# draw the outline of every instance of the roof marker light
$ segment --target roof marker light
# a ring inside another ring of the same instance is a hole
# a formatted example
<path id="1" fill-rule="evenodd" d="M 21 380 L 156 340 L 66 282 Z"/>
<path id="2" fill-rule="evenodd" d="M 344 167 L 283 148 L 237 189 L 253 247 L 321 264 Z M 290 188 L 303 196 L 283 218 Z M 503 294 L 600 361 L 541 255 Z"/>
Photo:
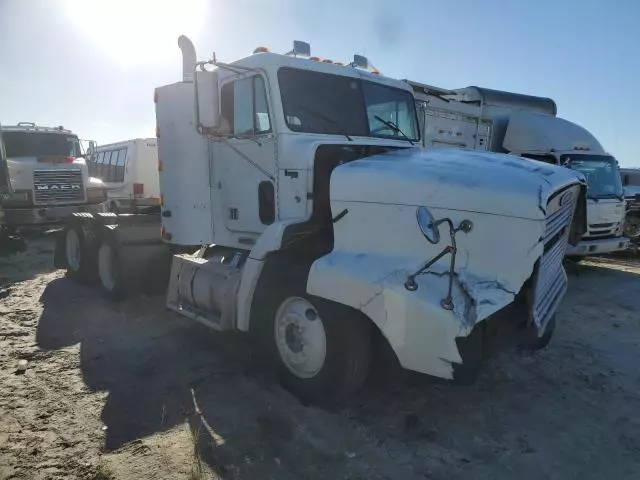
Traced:
<path id="1" fill-rule="evenodd" d="M 368 69 L 369 63 L 367 57 L 361 55 L 355 54 L 351 66 L 358 68 Z"/>
<path id="2" fill-rule="evenodd" d="M 266 47 L 260 46 L 256 48 L 255 48 L 253 52 L 253 54 L 264 53 L 268 53 L 271 51 Z"/>
<path id="3" fill-rule="evenodd" d="M 298 57 L 296 56 L 309 57 L 311 56 L 310 44 L 304 41 L 294 40 L 293 45 L 293 49 L 285 54 L 285 55 Z"/>
<path id="4" fill-rule="evenodd" d="M 309 57 L 309 60 L 319 62 L 323 61 L 322 60 L 320 57 L 312 56 L 314 57 Z"/>

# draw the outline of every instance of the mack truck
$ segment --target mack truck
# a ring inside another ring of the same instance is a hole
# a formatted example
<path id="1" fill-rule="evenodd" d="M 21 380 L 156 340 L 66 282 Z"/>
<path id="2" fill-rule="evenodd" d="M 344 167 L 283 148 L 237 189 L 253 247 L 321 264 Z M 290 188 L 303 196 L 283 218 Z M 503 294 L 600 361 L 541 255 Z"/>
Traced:
<path id="1" fill-rule="evenodd" d="M 73 214 L 57 241 L 56 265 L 84 283 L 95 279 L 109 296 L 126 296 L 160 278 L 164 264 L 167 309 L 219 331 L 246 331 L 273 366 L 284 386 L 304 401 L 329 401 L 341 398 L 362 386 L 373 358 L 389 350 L 404 369 L 451 380 L 469 381 L 478 373 L 493 325 L 508 325 L 518 332 L 518 340 L 527 348 L 543 348 L 550 340 L 568 280 L 561 262 L 568 244 L 577 242 L 585 229 L 585 184 L 583 175 L 565 168 L 501 154 L 453 149 L 425 150 L 421 146 L 413 89 L 402 81 L 383 76 L 360 54 L 347 64 L 311 56 L 309 43 L 295 41 L 292 51 L 281 55 L 260 47 L 247 57 L 227 64 L 216 59 L 197 62 L 194 45 L 183 35 L 178 41 L 183 57 L 183 80 L 155 89 L 161 206 L 161 214 Z"/>
<path id="2" fill-rule="evenodd" d="M 78 136 L 63 127 L 43 127 L 31 122 L 22 122 L 14 126 L 0 125 L 3 148 L 6 158 L 7 177 L 6 182 L 11 191 L 2 196 L 0 207 L 4 213 L 5 228 L 10 230 L 56 224 L 61 224 L 72 212 L 83 212 L 96 213 L 104 211 L 104 203 L 106 199 L 106 189 L 99 179 L 90 178 L 87 166 Z"/>
<path id="3" fill-rule="evenodd" d="M 624 235 L 625 211 L 625 201 L 618 163 L 614 157 L 608 154 L 594 136 L 583 127 L 557 116 L 557 104 L 551 99 L 473 86 L 451 90 L 406 80 L 414 88 L 422 130 L 423 146 L 428 147 L 450 146 L 511 154 L 568 167 L 584 174 L 588 183 L 587 198 L 588 230 L 579 244 L 568 248 L 567 255 L 576 261 L 589 255 L 608 253 L 626 249 L 630 240 Z"/>

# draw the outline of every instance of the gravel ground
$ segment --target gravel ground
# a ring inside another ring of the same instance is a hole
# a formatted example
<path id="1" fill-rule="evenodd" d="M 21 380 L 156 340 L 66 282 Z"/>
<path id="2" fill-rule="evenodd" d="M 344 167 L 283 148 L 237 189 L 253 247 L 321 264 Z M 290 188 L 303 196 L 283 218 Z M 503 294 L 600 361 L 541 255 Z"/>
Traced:
<path id="1" fill-rule="evenodd" d="M 32 238 L 28 251 L 0 258 L 0 479 L 293 479 L 569 479 L 640 479 L 640 262 L 637 258 L 595 259 L 570 270 L 570 290 L 561 308 L 555 337 L 548 348 L 533 355 L 509 349 L 488 360 L 477 384 L 464 387 L 426 381 L 423 377 L 394 382 L 372 381 L 359 396 L 332 411 L 303 406 L 252 365 L 245 337 L 235 334 L 218 334 L 165 310 L 162 297 L 144 297 L 113 304 L 102 298 L 97 287 L 76 285 L 52 267 L 52 241 Z"/>

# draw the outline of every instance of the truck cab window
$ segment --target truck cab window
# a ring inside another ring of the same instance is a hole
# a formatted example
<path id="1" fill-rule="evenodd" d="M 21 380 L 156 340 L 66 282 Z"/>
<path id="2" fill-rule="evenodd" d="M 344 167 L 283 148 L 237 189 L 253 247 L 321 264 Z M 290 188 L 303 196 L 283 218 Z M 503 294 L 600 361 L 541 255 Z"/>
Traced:
<path id="1" fill-rule="evenodd" d="M 271 129 L 264 81 L 260 75 L 238 80 L 223 85 L 221 95 L 221 107 L 222 115 L 228 120 L 232 134 L 240 136 L 253 135 L 269 133 Z"/>
<path id="2" fill-rule="evenodd" d="M 545 155 L 527 154 L 523 154 L 520 156 L 547 163 L 556 165 L 558 162 L 556 158 L 554 156 L 550 155 Z"/>

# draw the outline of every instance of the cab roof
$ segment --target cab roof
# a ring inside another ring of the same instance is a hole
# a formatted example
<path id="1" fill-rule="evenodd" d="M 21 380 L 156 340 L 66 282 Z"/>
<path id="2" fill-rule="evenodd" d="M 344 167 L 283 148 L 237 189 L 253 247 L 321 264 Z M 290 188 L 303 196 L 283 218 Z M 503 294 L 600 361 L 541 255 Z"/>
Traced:
<path id="1" fill-rule="evenodd" d="M 346 77 L 361 79 L 412 92 L 411 86 L 400 80 L 388 77 L 349 65 L 344 65 L 333 62 L 329 63 L 316 57 L 299 57 L 269 52 L 258 52 L 225 65 L 250 68 L 275 70 L 279 67 L 286 67 L 314 71 Z"/>
<path id="2" fill-rule="evenodd" d="M 24 132 L 57 133 L 70 135 L 76 135 L 70 130 L 66 129 L 62 126 L 53 127 L 41 126 L 37 125 L 32 122 L 20 122 L 16 125 L 1 125 L 0 130 L 7 132 Z"/>

